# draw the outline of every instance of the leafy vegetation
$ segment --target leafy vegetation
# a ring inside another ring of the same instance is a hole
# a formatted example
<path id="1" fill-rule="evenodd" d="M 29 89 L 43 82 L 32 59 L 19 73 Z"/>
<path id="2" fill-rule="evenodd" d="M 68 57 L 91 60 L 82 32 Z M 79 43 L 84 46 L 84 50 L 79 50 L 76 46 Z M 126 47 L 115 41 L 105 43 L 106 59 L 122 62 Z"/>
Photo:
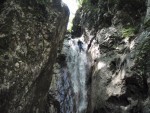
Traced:
<path id="1" fill-rule="evenodd" d="M 89 1 L 87 0 L 78 0 L 79 5 L 81 6 L 83 4 L 87 3 Z"/>
<path id="2" fill-rule="evenodd" d="M 123 28 L 121 31 L 123 37 L 129 37 L 134 36 L 135 32 L 135 28 L 133 27 L 129 27 L 127 28 Z"/>

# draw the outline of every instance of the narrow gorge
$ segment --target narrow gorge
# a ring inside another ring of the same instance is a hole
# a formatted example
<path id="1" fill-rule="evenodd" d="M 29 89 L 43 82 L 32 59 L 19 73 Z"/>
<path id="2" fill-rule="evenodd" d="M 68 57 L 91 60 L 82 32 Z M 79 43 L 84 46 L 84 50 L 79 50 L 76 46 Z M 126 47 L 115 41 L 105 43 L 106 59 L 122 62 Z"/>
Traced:
<path id="1" fill-rule="evenodd" d="M 79 6 L 72 23 L 72 28 L 67 29 L 67 25 L 69 21 L 69 15 L 73 14 L 69 10 L 68 6 L 60 0 L 2 0 L 0 4 L 0 113 L 150 113 L 150 0 L 77 0 Z"/>

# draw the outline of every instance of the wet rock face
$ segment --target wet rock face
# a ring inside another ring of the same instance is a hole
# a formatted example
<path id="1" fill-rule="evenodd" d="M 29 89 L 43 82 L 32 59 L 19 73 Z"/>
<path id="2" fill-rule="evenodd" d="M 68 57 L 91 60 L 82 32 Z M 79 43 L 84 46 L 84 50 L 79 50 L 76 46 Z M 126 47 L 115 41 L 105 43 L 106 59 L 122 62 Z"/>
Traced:
<path id="1" fill-rule="evenodd" d="M 47 98 L 48 100 L 47 93 L 51 82 L 52 74 L 52 68 L 56 58 L 57 47 L 62 45 L 64 34 L 68 20 L 69 15 L 69 11 L 67 7 L 59 2 L 61 1 L 56 2 L 51 0 L 50 1 L 30 0 L 24 0 L 20 1 L 16 0 L 2 0 L 0 4 L 0 112 L 3 113 L 49 113 L 49 109 L 47 103 Z"/>
<path id="2" fill-rule="evenodd" d="M 89 1 L 83 5 L 83 7 L 78 10 L 77 15 L 74 20 L 73 33 L 78 31 L 78 26 L 81 26 L 85 39 L 89 45 L 87 51 L 93 63 L 91 70 L 90 82 L 88 84 L 89 89 L 88 93 L 89 97 L 89 102 L 88 113 L 150 113 L 150 95 L 149 91 L 150 85 L 149 79 L 150 75 L 149 69 L 150 67 L 149 58 L 150 49 L 148 45 L 150 44 L 150 36 L 148 20 L 149 20 L 149 5 L 149 1 L 141 0 L 135 0 L 131 1 L 127 0 L 121 0 L 109 1 L 99 0 L 96 6 L 93 2 Z"/>

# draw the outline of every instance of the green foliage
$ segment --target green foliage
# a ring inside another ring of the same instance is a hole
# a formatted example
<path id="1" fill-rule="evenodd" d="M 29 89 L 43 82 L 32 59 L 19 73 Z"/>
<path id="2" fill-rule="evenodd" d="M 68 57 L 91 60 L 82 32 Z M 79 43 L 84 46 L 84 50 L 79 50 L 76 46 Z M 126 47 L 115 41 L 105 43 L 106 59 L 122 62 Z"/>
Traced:
<path id="1" fill-rule="evenodd" d="M 123 37 L 130 37 L 135 35 L 135 28 L 131 27 L 127 27 L 129 28 L 123 28 L 121 31 Z"/>
<path id="2" fill-rule="evenodd" d="M 78 0 L 79 5 L 81 6 L 83 4 L 87 3 L 89 1 L 87 0 Z"/>

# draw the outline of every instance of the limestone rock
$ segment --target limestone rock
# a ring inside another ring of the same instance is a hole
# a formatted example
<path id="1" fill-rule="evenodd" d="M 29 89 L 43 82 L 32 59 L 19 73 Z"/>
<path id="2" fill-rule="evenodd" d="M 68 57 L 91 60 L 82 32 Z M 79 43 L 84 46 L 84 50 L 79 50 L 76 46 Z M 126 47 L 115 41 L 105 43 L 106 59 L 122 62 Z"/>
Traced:
<path id="1" fill-rule="evenodd" d="M 47 106 L 48 100 L 47 96 L 52 77 L 52 71 L 53 65 L 56 59 L 57 52 L 57 48 L 62 45 L 63 38 L 66 30 L 69 15 L 69 11 L 67 7 L 59 1 L 49 0 L 42 0 L 44 1 L 36 0 L 20 0 L 22 1 L 14 0 L 2 0 L 0 4 L 0 112 L 3 113 L 51 113 Z"/>
<path id="2" fill-rule="evenodd" d="M 149 86 L 150 66 L 150 49 L 148 45 L 150 44 L 150 31 L 144 28 L 144 20 L 149 20 L 149 5 L 147 5 L 145 0 L 114 0 L 107 0 L 109 1 L 101 0 L 95 0 L 95 2 L 91 1 L 88 1 L 78 10 L 77 15 L 74 20 L 73 34 L 79 30 L 79 33 L 82 28 L 82 34 L 89 46 L 87 51 L 93 63 L 91 68 L 91 72 L 87 82 L 88 86 L 89 103 L 87 113 L 149 113 L 150 111 L 149 107 L 150 103 L 149 99 L 150 97 L 149 91 L 150 85 Z"/>

